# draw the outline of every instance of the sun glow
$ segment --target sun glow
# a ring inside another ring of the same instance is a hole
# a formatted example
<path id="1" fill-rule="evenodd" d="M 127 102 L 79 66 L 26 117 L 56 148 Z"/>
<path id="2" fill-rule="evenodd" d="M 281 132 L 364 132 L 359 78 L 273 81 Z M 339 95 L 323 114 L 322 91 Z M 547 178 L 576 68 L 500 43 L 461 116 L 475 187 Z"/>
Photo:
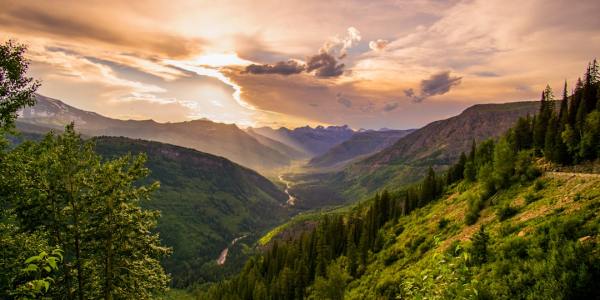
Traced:
<path id="1" fill-rule="evenodd" d="M 214 53 L 210 54 L 205 54 L 197 57 L 191 60 L 191 62 L 197 65 L 204 66 L 214 67 L 235 66 L 242 66 L 251 64 L 252 62 L 241 58 L 235 53 Z"/>

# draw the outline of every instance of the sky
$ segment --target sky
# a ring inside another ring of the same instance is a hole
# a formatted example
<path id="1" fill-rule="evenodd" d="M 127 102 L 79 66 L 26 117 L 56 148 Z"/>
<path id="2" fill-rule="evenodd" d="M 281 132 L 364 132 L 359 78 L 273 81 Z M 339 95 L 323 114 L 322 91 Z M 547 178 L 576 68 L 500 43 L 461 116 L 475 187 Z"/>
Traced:
<path id="1" fill-rule="evenodd" d="M 119 119 L 153 119 L 160 122 L 176 122 L 202 118 L 245 126 L 297 127 L 307 125 L 348 125 L 354 128 L 418 128 L 430 122 L 458 114 L 467 107 L 479 103 L 499 103 L 538 99 L 542 89 L 549 83 L 559 96 L 565 79 L 571 87 L 591 60 L 600 55 L 600 0 L 563 1 L 559 0 L 401 0 L 379 1 L 345 0 L 230 1 L 166 0 L 134 1 L 0 0 L 0 41 L 11 39 L 29 46 L 30 75 L 42 81 L 40 94 L 61 100 L 76 107 Z"/>

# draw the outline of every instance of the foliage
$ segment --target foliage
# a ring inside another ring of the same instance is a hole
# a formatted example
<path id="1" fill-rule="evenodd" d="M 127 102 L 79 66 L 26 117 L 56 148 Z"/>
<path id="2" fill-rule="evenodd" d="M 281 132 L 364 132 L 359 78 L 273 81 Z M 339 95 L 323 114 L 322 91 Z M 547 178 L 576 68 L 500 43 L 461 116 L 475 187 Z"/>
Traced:
<path id="1" fill-rule="evenodd" d="M 64 260 L 57 279 L 55 293 L 79 298 L 114 297 L 121 298 L 133 295 L 144 298 L 164 291 L 169 280 L 159 263 L 159 259 L 169 253 L 169 249 L 161 246 L 157 234 L 152 234 L 159 212 L 141 209 L 140 202 L 149 200 L 150 194 L 158 185 L 136 185 L 137 181 L 149 172 L 143 165 L 145 160 L 143 156 L 134 157 L 126 156 L 104 162 L 93 151 L 92 144 L 82 142 L 70 124 L 62 135 L 49 134 L 39 143 L 25 143 L 8 153 L 1 166 L 4 179 L 0 187 L 0 193 L 12 201 L 17 225 L 25 232 L 40 231 L 48 233 L 49 242 L 60 247 L 64 252 Z"/>
<path id="2" fill-rule="evenodd" d="M 35 103 L 34 94 L 40 83 L 25 75 L 28 69 L 29 63 L 24 57 L 26 47 L 10 40 L 0 46 L 0 129 L 10 129 L 14 124 L 18 110 L 26 106 L 30 106 Z"/>
<path id="3" fill-rule="evenodd" d="M 15 290 L 10 294 L 17 299 L 33 299 L 46 298 L 42 296 L 48 293 L 50 287 L 55 281 L 51 274 L 58 270 L 58 265 L 63 259 L 62 251 L 58 248 L 49 253 L 44 251 L 37 255 L 29 258 L 25 261 L 25 267 L 20 270 L 23 278 L 21 278 L 22 283 L 18 283 Z"/>

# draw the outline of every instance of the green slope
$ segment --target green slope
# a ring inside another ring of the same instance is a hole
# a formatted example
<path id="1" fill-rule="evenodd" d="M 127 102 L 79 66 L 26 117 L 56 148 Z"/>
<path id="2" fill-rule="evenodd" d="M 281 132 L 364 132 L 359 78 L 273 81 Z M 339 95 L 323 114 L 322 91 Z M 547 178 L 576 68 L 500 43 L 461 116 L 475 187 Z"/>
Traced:
<path id="1" fill-rule="evenodd" d="M 453 187 L 442 200 L 418 210 L 394 224 L 390 224 L 381 231 L 385 239 L 385 247 L 371 258 L 364 274 L 347 285 L 346 299 L 379 299 L 390 296 L 406 298 L 452 298 L 529 299 L 572 298 L 585 295 L 591 297 L 600 295 L 600 289 L 590 289 L 590 278 L 598 279 L 600 258 L 598 243 L 600 228 L 600 175 L 578 175 L 555 173 L 548 173 L 534 183 L 513 186 L 497 194 L 490 199 L 490 205 L 482 210 L 479 220 L 474 225 L 464 225 L 465 213 L 468 209 L 468 198 L 480 190 L 480 186 L 463 184 Z M 473 246 L 471 241 L 482 225 L 490 237 L 488 247 L 487 262 L 476 264 L 470 250 Z M 509 205 L 516 210 L 515 215 L 506 219 L 499 211 Z"/>
<path id="2" fill-rule="evenodd" d="M 173 281 L 176 286 L 182 286 L 192 282 L 214 280 L 227 271 L 216 265 L 216 260 L 222 250 L 236 237 L 249 234 L 243 241 L 249 243 L 256 239 L 258 233 L 279 223 L 286 217 L 286 211 L 281 204 L 286 202 L 287 196 L 268 180 L 252 170 L 240 166 L 226 159 L 189 149 L 162 143 L 113 137 L 95 137 L 96 151 L 106 157 L 122 155 L 128 153 L 146 153 L 148 158 L 147 166 L 151 171 L 148 181 L 159 181 L 161 186 L 147 206 L 161 211 L 158 227 L 161 237 L 166 245 L 173 247 L 174 251 L 171 257 L 164 262 L 165 267 L 173 276 Z"/>

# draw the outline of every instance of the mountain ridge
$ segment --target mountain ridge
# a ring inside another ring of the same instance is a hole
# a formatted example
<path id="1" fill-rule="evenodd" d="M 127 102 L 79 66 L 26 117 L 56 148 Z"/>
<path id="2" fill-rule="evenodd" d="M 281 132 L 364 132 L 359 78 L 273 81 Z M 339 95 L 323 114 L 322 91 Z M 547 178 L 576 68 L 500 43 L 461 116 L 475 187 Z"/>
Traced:
<path id="1" fill-rule="evenodd" d="M 74 121 L 78 130 L 84 134 L 94 136 L 123 136 L 157 141 L 195 149 L 200 151 L 223 156 L 248 167 L 259 170 L 289 165 L 291 158 L 274 149 L 264 145 L 233 124 L 227 124 L 217 123 L 204 119 L 172 123 L 161 123 L 151 120 L 121 120 L 109 118 L 93 112 L 86 111 L 70 106 L 59 100 L 37 94 L 36 99 L 36 105 L 24 109 L 20 112 L 19 122 L 62 130 L 64 125 Z"/>

